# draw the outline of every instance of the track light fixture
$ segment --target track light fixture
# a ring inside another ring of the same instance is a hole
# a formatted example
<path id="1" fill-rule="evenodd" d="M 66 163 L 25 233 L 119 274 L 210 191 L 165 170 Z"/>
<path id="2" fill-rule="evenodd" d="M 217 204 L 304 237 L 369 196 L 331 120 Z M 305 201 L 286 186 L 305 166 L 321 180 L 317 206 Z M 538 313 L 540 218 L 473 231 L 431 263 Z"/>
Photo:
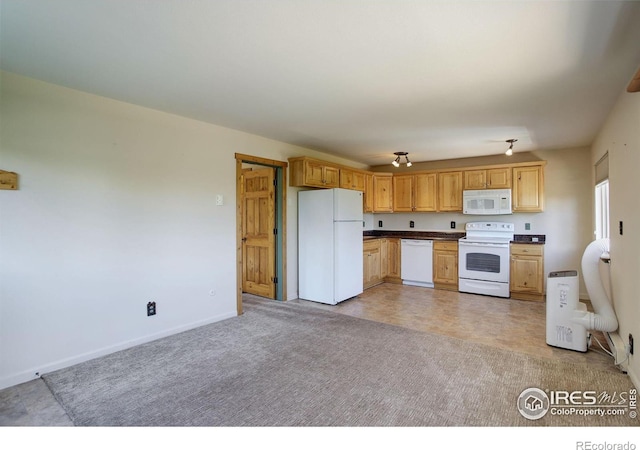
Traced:
<path id="1" fill-rule="evenodd" d="M 509 139 L 505 141 L 510 144 L 510 145 L 506 152 L 504 153 L 508 156 L 511 156 L 513 153 L 513 146 L 514 142 L 517 142 L 517 139 Z"/>
<path id="2" fill-rule="evenodd" d="M 403 155 L 405 158 L 407 167 L 411 167 L 412 165 L 408 157 L 408 153 L 406 152 L 396 152 L 393 154 L 397 156 L 396 157 L 392 164 L 395 168 L 400 166 L 400 159 Z"/>

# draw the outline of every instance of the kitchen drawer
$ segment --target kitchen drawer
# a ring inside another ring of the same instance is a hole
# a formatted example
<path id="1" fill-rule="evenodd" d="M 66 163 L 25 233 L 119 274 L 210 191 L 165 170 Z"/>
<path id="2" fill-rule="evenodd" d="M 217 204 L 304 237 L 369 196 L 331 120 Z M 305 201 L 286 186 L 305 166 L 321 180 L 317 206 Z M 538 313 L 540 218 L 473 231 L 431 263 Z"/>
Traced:
<path id="1" fill-rule="evenodd" d="M 380 246 L 380 239 L 369 239 L 363 241 L 363 251 L 368 252 L 366 251 L 379 250 Z"/>
<path id="2" fill-rule="evenodd" d="M 511 255 L 534 256 L 543 256 L 543 246 L 534 244 L 511 244 Z"/>
<path id="3" fill-rule="evenodd" d="M 440 250 L 457 251 L 458 249 L 458 242 L 456 241 L 439 241 L 435 240 L 434 243 L 434 250 Z"/>

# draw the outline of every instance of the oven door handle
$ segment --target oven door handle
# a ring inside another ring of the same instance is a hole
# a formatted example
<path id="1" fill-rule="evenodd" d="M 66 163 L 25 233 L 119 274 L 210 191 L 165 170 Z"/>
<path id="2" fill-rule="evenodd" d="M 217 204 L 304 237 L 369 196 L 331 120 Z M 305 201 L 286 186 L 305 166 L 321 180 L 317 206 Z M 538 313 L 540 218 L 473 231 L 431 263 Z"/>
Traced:
<path id="1" fill-rule="evenodd" d="M 503 248 L 508 248 L 510 244 L 489 243 L 476 243 L 467 242 L 463 243 L 459 243 L 459 246 L 469 246 L 482 247 Z"/>

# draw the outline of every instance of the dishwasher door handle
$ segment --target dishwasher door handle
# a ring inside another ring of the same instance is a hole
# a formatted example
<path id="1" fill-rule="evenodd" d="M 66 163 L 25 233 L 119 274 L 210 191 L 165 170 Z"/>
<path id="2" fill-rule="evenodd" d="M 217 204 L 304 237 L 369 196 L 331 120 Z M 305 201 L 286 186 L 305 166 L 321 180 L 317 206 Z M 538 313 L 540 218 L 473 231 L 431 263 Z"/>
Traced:
<path id="1" fill-rule="evenodd" d="M 400 243 L 404 246 L 413 246 L 422 247 L 431 246 L 433 245 L 433 241 L 429 240 L 409 240 L 403 239 Z"/>

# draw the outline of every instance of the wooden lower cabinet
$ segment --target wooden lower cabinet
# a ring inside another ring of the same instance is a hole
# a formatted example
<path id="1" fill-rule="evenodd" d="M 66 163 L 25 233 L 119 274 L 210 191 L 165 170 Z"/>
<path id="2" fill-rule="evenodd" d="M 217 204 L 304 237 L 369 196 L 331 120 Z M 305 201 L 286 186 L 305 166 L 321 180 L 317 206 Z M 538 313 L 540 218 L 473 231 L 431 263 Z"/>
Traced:
<path id="1" fill-rule="evenodd" d="M 365 289 L 374 286 L 383 282 L 381 275 L 381 254 L 380 239 L 370 239 L 363 242 L 363 288 Z"/>
<path id="2" fill-rule="evenodd" d="M 544 301 L 544 246 L 539 244 L 511 244 L 510 275 L 510 290 L 511 298 L 525 300 Z"/>
<path id="3" fill-rule="evenodd" d="M 363 242 L 363 288 L 366 289 L 384 282 L 401 283 L 400 274 L 400 239 L 396 238 L 381 238 L 377 239 L 368 239 Z"/>
<path id="4" fill-rule="evenodd" d="M 457 241 L 434 241 L 433 256 L 433 276 L 434 288 L 439 289 L 451 290 L 458 291 L 458 245 Z"/>
<path id="5" fill-rule="evenodd" d="M 401 247 L 399 238 L 387 238 L 386 240 L 387 254 L 386 273 L 384 279 L 385 282 L 398 283 L 402 284 L 400 268 L 401 254 L 400 256 Z"/>
<path id="6" fill-rule="evenodd" d="M 402 284 L 401 273 L 401 238 L 373 238 L 363 241 L 363 288 L 366 289 L 384 282 Z M 458 291 L 458 241 L 435 241 L 433 257 L 433 276 L 435 289 Z"/>

